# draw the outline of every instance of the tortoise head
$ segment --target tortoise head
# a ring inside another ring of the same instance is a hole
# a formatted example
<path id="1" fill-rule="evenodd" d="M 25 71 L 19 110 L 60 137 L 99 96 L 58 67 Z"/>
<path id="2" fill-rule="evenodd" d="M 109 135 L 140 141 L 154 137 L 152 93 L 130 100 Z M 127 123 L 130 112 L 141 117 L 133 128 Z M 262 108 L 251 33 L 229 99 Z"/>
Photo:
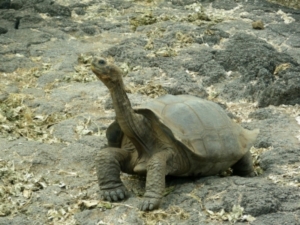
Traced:
<path id="1" fill-rule="evenodd" d="M 91 64 L 91 68 L 92 70 L 95 74 L 109 89 L 112 88 L 117 84 L 121 82 L 122 84 L 122 73 L 120 69 L 116 66 L 115 65 L 110 63 L 106 60 L 103 58 L 95 57 L 92 62 Z"/>

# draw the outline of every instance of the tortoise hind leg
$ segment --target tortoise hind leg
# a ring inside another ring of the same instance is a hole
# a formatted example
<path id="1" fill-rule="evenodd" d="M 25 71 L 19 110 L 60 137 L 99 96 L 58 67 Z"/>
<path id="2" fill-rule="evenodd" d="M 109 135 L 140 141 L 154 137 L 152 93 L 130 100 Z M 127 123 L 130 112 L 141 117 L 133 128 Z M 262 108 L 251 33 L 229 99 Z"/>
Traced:
<path id="1" fill-rule="evenodd" d="M 239 161 L 232 166 L 233 171 L 233 175 L 235 175 L 247 177 L 251 177 L 255 176 L 254 170 L 253 168 L 252 157 L 250 151 L 248 151 Z"/>

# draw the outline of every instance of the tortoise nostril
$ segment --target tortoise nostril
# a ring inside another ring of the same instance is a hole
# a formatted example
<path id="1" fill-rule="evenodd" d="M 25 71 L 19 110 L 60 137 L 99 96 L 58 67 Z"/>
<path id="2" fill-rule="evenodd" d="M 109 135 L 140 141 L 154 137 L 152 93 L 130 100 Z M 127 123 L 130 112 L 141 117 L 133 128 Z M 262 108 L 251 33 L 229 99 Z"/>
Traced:
<path id="1" fill-rule="evenodd" d="M 106 61 L 102 59 L 101 58 L 98 62 L 98 64 L 103 65 L 107 64 L 106 63 Z"/>

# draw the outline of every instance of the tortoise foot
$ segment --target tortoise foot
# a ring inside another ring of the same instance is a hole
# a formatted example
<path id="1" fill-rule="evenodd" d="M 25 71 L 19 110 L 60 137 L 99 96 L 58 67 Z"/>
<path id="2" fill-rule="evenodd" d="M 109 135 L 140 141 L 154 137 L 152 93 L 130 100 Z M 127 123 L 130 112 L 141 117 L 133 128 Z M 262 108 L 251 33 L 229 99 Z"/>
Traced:
<path id="1" fill-rule="evenodd" d="M 161 196 L 155 196 L 155 198 L 152 194 L 152 196 L 147 196 L 147 193 L 146 193 L 143 198 L 141 203 L 140 204 L 139 209 L 143 211 L 151 211 L 155 209 L 159 208 L 159 207 L 161 200 Z"/>
<path id="2" fill-rule="evenodd" d="M 112 202 L 120 201 L 125 199 L 128 195 L 128 192 L 126 188 L 122 185 L 122 186 L 115 188 L 108 189 L 102 190 L 102 199 L 105 200 Z"/>

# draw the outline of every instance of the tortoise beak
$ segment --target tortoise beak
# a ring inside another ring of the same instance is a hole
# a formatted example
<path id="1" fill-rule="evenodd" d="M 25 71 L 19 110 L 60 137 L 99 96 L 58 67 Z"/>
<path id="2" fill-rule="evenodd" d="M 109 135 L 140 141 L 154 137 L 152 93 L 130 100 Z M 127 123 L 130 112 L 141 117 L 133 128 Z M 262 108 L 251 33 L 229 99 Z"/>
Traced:
<path id="1" fill-rule="evenodd" d="M 94 65 L 94 61 L 91 65 L 91 69 L 93 72 L 97 77 L 99 79 L 102 81 L 105 81 L 110 79 L 110 76 L 102 73 L 98 70 L 97 71 L 97 66 Z"/>
<path id="2" fill-rule="evenodd" d="M 98 73 L 96 68 L 92 62 L 91 67 L 91 69 L 96 76 L 100 79 L 100 77 Z"/>

